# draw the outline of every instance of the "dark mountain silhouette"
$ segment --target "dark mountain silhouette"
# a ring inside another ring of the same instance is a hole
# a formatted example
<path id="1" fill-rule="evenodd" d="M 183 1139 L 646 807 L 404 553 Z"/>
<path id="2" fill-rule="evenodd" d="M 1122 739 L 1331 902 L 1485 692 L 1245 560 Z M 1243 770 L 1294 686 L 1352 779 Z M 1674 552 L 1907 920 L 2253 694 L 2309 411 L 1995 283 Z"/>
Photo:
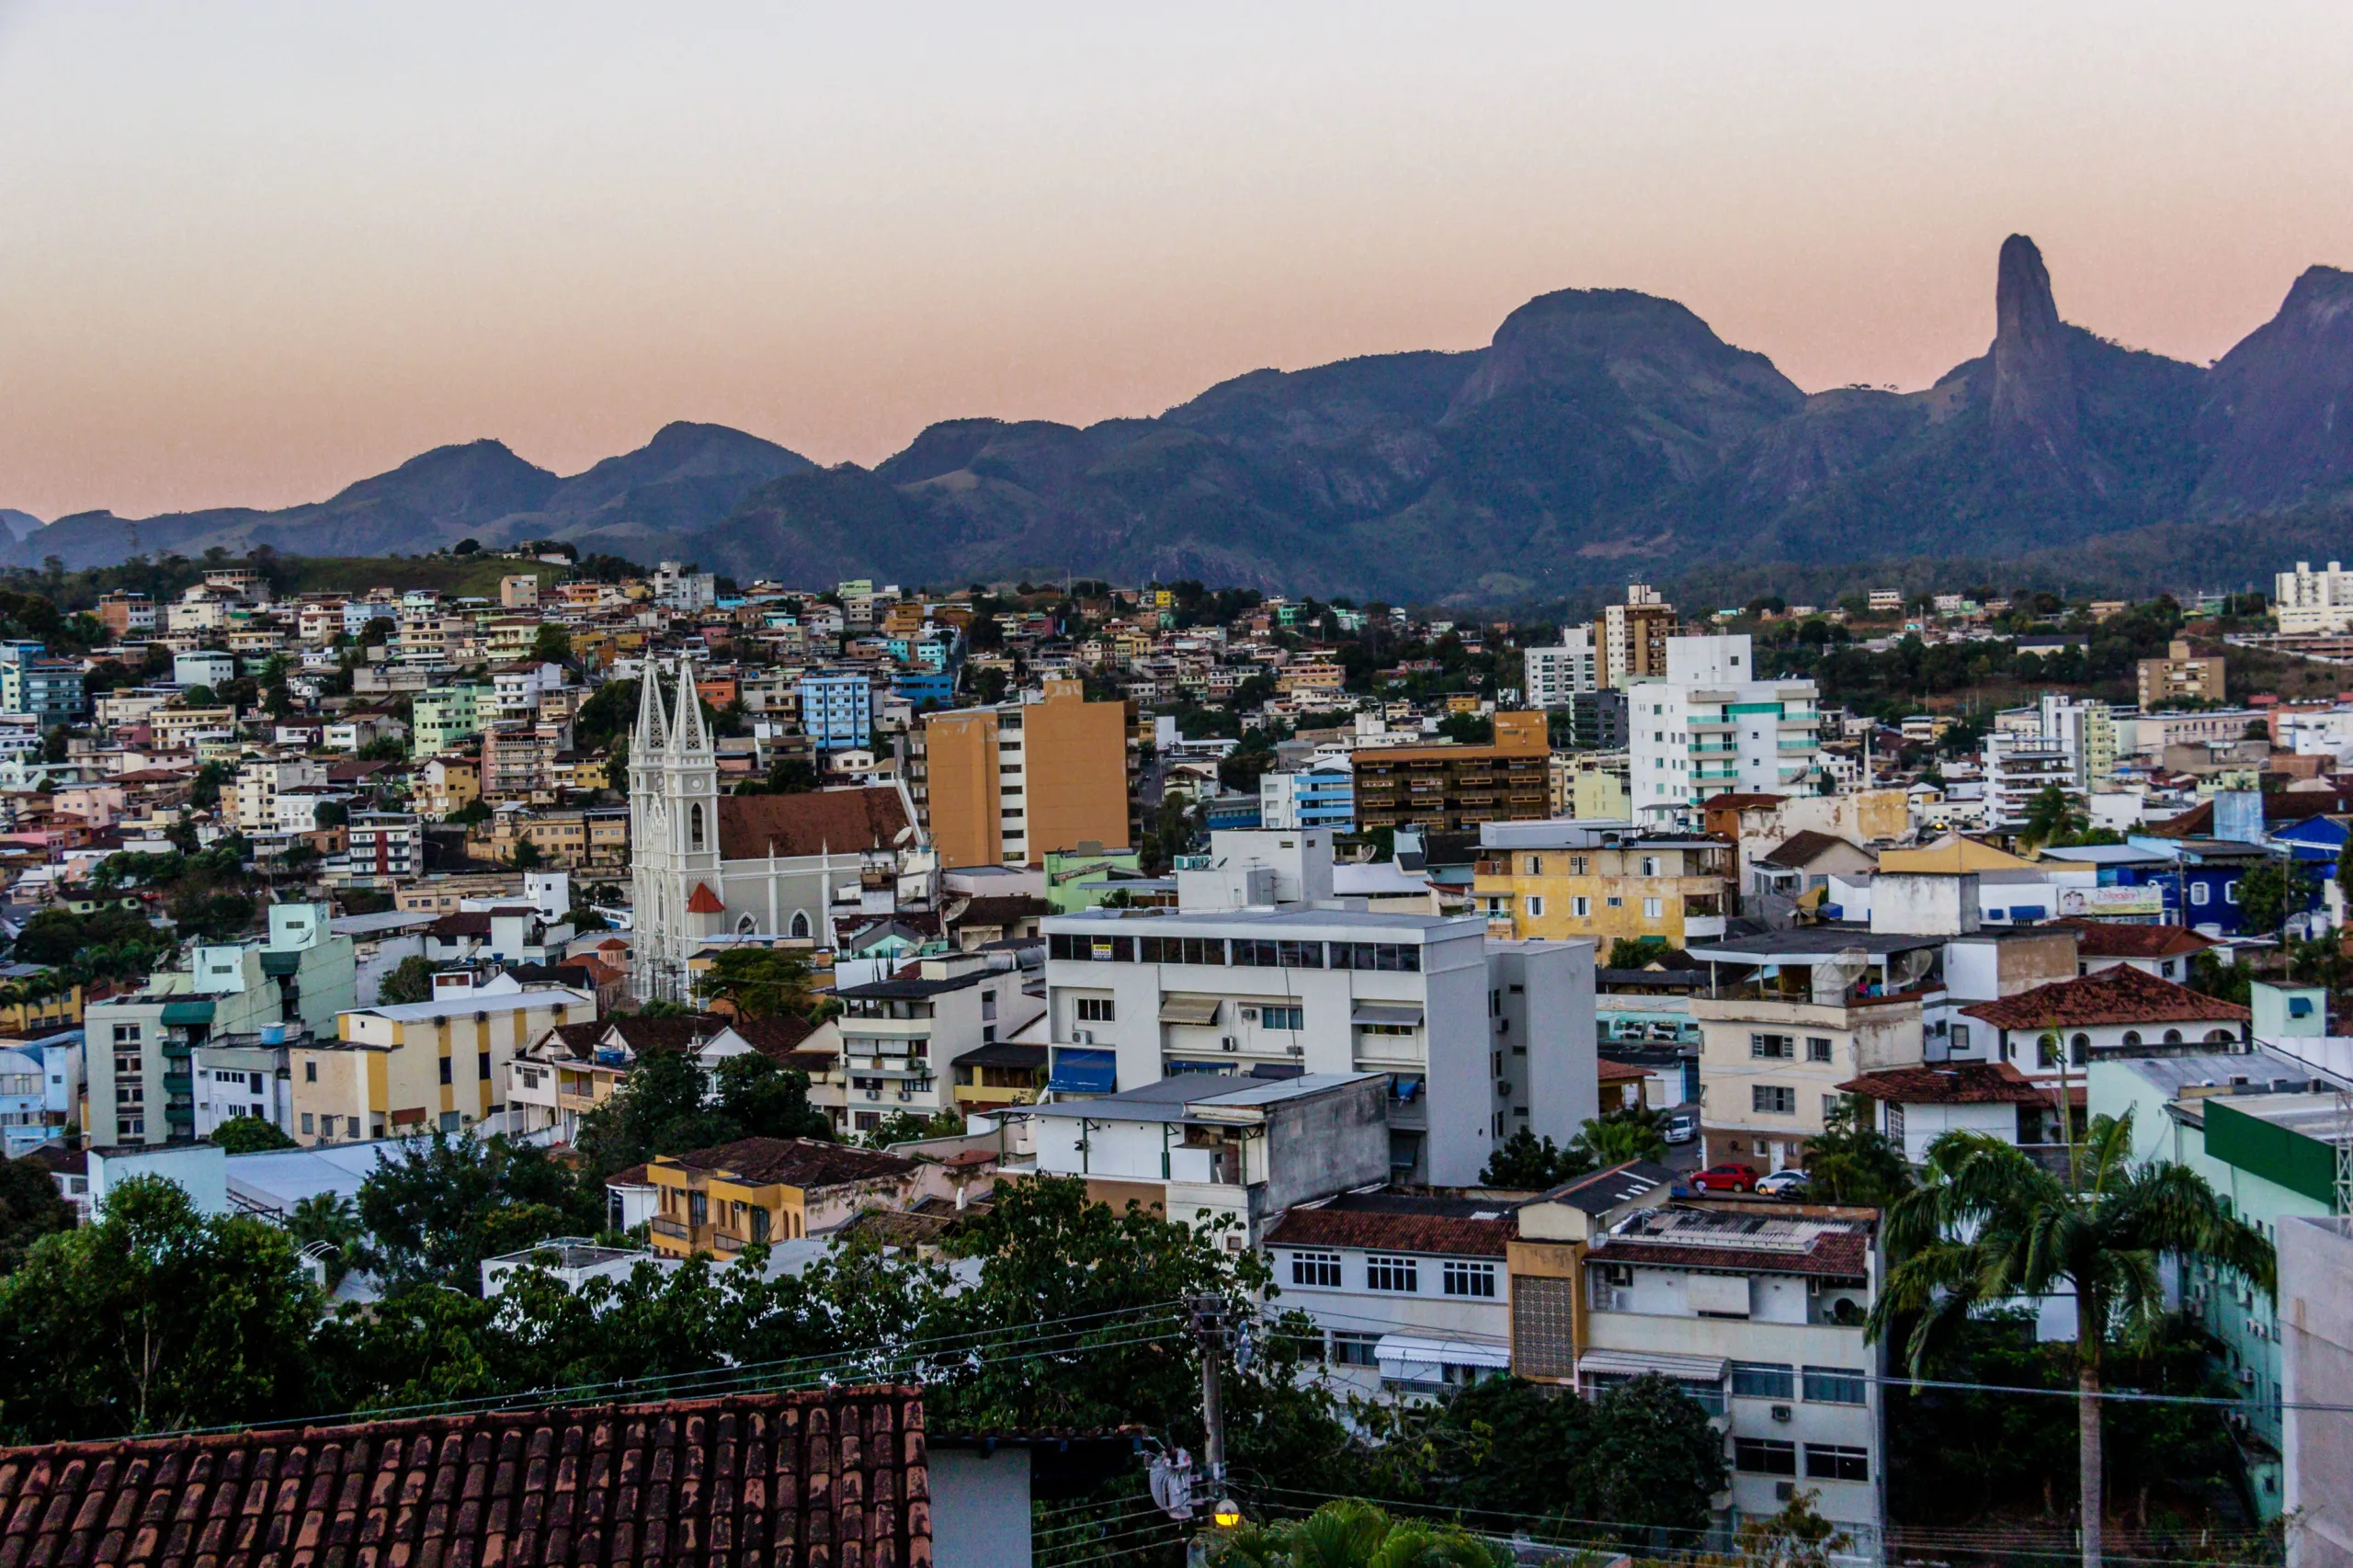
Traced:
<path id="1" fill-rule="evenodd" d="M 1132 580 L 1185 576 L 1306 592 L 1489 601 L 1685 571 L 1921 557 L 2018 558 L 2145 536 L 2182 560 L 2185 530 L 2291 506 L 2308 521 L 2353 491 L 2353 274 L 2316 267 L 2296 282 L 2279 313 L 2209 369 L 2116 345 L 2063 321 L 2043 258 L 2029 238 L 2012 235 L 1997 258 L 1995 335 L 1987 350 L 1916 393 L 1846 388 L 1806 396 L 1760 355 L 1728 345 L 1682 304 L 1625 290 L 1561 290 L 1513 311 L 1483 350 L 1379 355 L 1296 371 L 1259 370 L 1227 381 L 1160 415 L 1086 426 L 974 418 L 938 423 L 879 466 L 819 468 L 782 448 L 719 426 L 673 424 L 642 449 L 562 480 L 489 441 L 436 450 L 316 505 L 277 512 L 231 510 L 129 521 L 101 512 L 61 519 L 16 546 L 17 559 L 87 564 L 146 551 L 264 543 L 307 554 L 412 551 L 471 536 L 489 544 L 550 535 L 644 560 L 680 555 L 737 576 L 816 581 L 856 574 L 928 584 L 1068 572 Z"/>

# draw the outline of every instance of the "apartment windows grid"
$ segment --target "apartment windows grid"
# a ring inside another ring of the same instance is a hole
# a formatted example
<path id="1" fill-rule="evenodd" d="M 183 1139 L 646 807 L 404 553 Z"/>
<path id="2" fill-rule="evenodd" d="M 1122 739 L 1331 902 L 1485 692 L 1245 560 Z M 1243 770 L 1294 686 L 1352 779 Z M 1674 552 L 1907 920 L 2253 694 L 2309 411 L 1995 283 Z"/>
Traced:
<path id="1" fill-rule="evenodd" d="M 1756 1113 L 1784 1115 L 1795 1114 L 1795 1091 L 1793 1087 L 1783 1085 L 1752 1085 L 1752 1108 Z"/>
<path id="2" fill-rule="evenodd" d="M 1806 1040 L 1807 1061 L 1817 1062 L 1828 1062 L 1832 1061 L 1833 1041 L 1829 1037 L 1808 1036 Z"/>
<path id="3" fill-rule="evenodd" d="M 1797 1473 L 1796 1443 L 1786 1440 L 1736 1437 L 1734 1440 L 1734 1467 L 1743 1472 L 1794 1477 Z"/>
<path id="4" fill-rule="evenodd" d="M 1078 997 L 1075 1002 L 1075 1016 L 1080 1022 L 1115 1022 L 1115 1003 L 1112 997 Z"/>
<path id="5" fill-rule="evenodd" d="M 1262 1006 L 1260 1013 L 1262 1026 L 1267 1028 L 1297 1032 L 1303 1029 L 1303 1007 L 1299 1006 Z"/>
<path id="6" fill-rule="evenodd" d="M 1367 1257 L 1367 1287 L 1368 1290 L 1402 1293 L 1418 1293 L 1418 1278 L 1417 1260 L 1412 1257 L 1374 1255 Z"/>
<path id="7" fill-rule="evenodd" d="M 1336 1290 L 1342 1285 L 1341 1260 L 1336 1252 L 1297 1252 L 1291 1256 L 1291 1279 L 1295 1286 Z"/>
<path id="8" fill-rule="evenodd" d="M 1808 1478 L 1866 1483 L 1870 1479 L 1868 1449 L 1862 1448 L 1809 1443 L 1805 1445 L 1806 1474 Z"/>
<path id="9" fill-rule="evenodd" d="M 1803 1370 L 1804 1399 L 1811 1403 L 1861 1404 L 1866 1402 L 1867 1374 L 1860 1369 L 1806 1366 Z"/>
<path id="10" fill-rule="evenodd" d="M 1449 1260 L 1443 1265 L 1442 1275 L 1443 1294 L 1449 1296 L 1492 1299 L 1496 1295 L 1496 1271 L 1495 1264 Z"/>
<path id="11" fill-rule="evenodd" d="M 1793 1059 L 1795 1049 L 1795 1036 L 1774 1033 L 1751 1033 L 1750 1038 L 1751 1059 Z"/>
<path id="12" fill-rule="evenodd" d="M 1792 1365 L 1734 1362 L 1731 1369 L 1731 1391 L 1733 1396 L 1787 1401 L 1794 1400 L 1796 1392 L 1796 1379 Z"/>

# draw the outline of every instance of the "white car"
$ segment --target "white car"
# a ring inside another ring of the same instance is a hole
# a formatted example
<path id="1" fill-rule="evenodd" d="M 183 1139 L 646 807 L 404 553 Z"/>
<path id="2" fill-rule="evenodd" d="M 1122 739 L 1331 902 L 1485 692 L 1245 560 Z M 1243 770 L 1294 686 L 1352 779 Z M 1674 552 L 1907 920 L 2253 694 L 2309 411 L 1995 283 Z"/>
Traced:
<path id="1" fill-rule="evenodd" d="M 1800 1199 L 1807 1195 L 1810 1182 L 1806 1172 L 1796 1169 L 1787 1169 L 1768 1175 L 1757 1181 L 1755 1190 L 1760 1195 L 1787 1199 Z"/>

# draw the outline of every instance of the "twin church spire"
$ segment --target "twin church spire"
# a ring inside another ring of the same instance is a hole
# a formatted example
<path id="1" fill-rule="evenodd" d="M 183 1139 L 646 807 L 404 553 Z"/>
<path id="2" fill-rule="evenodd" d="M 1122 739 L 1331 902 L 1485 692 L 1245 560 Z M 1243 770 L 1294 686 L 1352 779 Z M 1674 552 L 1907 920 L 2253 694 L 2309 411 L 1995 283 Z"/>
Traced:
<path id="1" fill-rule="evenodd" d="M 712 746 L 689 661 L 682 658 L 677 664 L 677 687 L 675 700 L 666 705 L 661 692 L 661 673 L 650 667 L 642 680 L 640 710 L 632 738 L 631 756 L 647 758 L 658 754 L 676 756 L 708 754 Z"/>

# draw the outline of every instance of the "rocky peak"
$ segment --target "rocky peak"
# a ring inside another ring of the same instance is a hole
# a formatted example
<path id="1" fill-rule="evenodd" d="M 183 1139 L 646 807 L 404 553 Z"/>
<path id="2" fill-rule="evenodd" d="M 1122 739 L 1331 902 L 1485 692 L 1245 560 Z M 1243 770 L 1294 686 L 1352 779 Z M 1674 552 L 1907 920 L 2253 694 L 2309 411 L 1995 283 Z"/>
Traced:
<path id="1" fill-rule="evenodd" d="M 1998 440 L 2063 464 L 2073 461 L 2079 444 L 2076 390 L 2066 345 L 2066 332 L 2057 312 L 2048 272 L 2036 244 L 2026 235 L 2013 234 L 2005 241 L 2000 253 L 1997 281 L 1997 329 L 1992 350 L 1991 426 Z"/>
<path id="2" fill-rule="evenodd" d="M 2208 400 L 2199 417 L 2199 436 L 2213 450 L 2213 461 L 2200 487 L 2204 499 L 2228 505 L 2273 505 L 2353 483 L 2353 273 L 2315 265 L 2297 278 L 2278 313 L 2226 354 L 2212 370 Z"/>

